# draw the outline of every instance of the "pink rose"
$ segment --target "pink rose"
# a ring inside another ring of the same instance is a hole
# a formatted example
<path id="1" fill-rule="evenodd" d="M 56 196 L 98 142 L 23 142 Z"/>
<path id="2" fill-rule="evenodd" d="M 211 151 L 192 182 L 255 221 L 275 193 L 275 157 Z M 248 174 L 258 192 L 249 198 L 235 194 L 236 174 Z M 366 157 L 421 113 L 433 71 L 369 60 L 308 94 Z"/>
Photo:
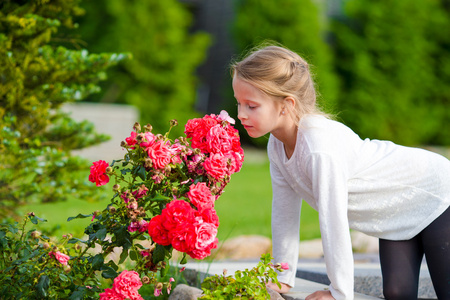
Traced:
<path id="1" fill-rule="evenodd" d="M 171 156 L 170 149 L 169 149 L 164 141 L 159 141 L 147 148 L 147 152 L 150 159 L 152 160 L 153 166 L 156 169 L 164 169 L 166 165 L 168 165 L 171 161 Z"/>
<path id="2" fill-rule="evenodd" d="M 54 256 L 61 264 L 66 265 L 68 264 L 68 260 L 70 260 L 70 258 L 69 256 L 58 251 L 55 252 L 51 251 L 53 252 L 49 252 L 49 256 Z"/>
<path id="3" fill-rule="evenodd" d="M 231 124 L 235 124 L 235 120 L 229 116 L 228 112 L 227 112 L 224 110 L 222 110 L 217 118 L 219 120 L 229 122 Z"/>
<path id="4" fill-rule="evenodd" d="M 240 151 L 233 152 L 229 153 L 231 154 L 231 173 L 235 173 L 240 171 L 242 167 L 244 160 L 244 153 L 242 148 L 240 148 Z"/>
<path id="5" fill-rule="evenodd" d="M 153 145 L 156 139 L 156 136 L 150 132 L 146 132 L 141 134 L 143 138 L 141 144 L 140 142 L 140 147 L 144 148 L 146 150 Z"/>
<path id="6" fill-rule="evenodd" d="M 150 221 L 148 227 L 148 231 L 150 236 L 155 243 L 165 246 L 167 246 L 171 244 L 171 240 L 169 238 L 169 234 L 168 230 L 165 229 L 163 225 L 164 221 L 164 219 L 162 215 L 155 215 Z"/>
<path id="7" fill-rule="evenodd" d="M 120 294 L 116 293 L 113 289 L 107 288 L 104 292 L 99 294 L 100 298 L 100 300 L 122 300 L 124 299 Z"/>
<path id="8" fill-rule="evenodd" d="M 285 270 L 289 270 L 289 264 L 287 263 L 281 263 L 281 269 Z"/>
<path id="9" fill-rule="evenodd" d="M 131 222 L 131 223 L 128 227 L 128 231 L 131 232 L 139 231 L 140 232 L 144 232 L 148 230 L 148 222 L 142 219 L 138 222 Z"/>
<path id="10" fill-rule="evenodd" d="M 212 224 L 204 222 L 204 223 L 200 224 L 196 227 L 197 239 L 195 247 L 197 249 L 205 249 L 209 248 L 211 244 L 215 241 L 217 234 L 217 228 Z"/>
<path id="11" fill-rule="evenodd" d="M 138 188 L 139 189 L 131 193 L 136 197 L 134 198 L 139 199 L 147 195 L 147 192 L 150 190 L 143 184 Z"/>
<path id="12" fill-rule="evenodd" d="M 124 298 L 136 299 L 138 294 L 137 291 L 142 285 L 138 272 L 124 270 L 114 279 L 113 290 Z"/>
<path id="13" fill-rule="evenodd" d="M 109 178 L 106 174 L 106 168 L 109 167 L 109 164 L 103 160 L 98 160 L 100 161 L 93 162 L 93 164 L 90 168 L 90 172 L 89 179 L 90 182 L 96 183 L 96 186 L 101 186 L 106 184 L 109 182 Z"/>
<path id="14" fill-rule="evenodd" d="M 192 184 L 188 193 L 187 192 L 187 196 L 193 205 L 199 209 L 210 208 L 214 206 L 215 197 L 212 194 L 210 190 L 206 185 L 207 184 L 203 182 L 199 182 L 196 184 Z"/>
<path id="15" fill-rule="evenodd" d="M 219 124 L 210 129 L 206 136 L 207 151 L 211 153 L 217 153 L 226 154 L 232 150 L 232 140 L 225 129 Z"/>
<path id="16" fill-rule="evenodd" d="M 203 166 L 208 175 L 218 180 L 224 179 L 226 175 L 229 175 L 229 173 L 228 158 L 220 154 L 213 154 L 205 160 L 203 164 Z"/>

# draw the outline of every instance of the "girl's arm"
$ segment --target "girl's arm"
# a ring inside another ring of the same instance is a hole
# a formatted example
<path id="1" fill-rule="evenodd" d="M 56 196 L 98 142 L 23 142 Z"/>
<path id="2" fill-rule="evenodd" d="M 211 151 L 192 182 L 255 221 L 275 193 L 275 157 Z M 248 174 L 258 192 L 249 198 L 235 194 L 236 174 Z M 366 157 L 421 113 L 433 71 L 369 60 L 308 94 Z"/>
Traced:
<path id="1" fill-rule="evenodd" d="M 299 251 L 299 232 L 301 201 L 286 181 L 281 173 L 274 163 L 271 163 L 270 169 L 271 175 L 273 195 L 272 210 L 272 240 L 274 261 L 277 263 L 288 263 L 289 269 L 279 273 L 278 280 L 282 283 L 284 283 L 291 287 L 295 286 L 295 280 Z"/>
<path id="2" fill-rule="evenodd" d="M 307 166 L 307 171 L 311 179 L 312 185 L 313 193 L 318 205 L 319 219 L 323 247 L 328 277 L 331 281 L 330 292 L 335 299 L 353 299 L 354 278 L 352 246 L 350 236 L 347 214 L 348 200 L 347 173 L 345 167 L 338 158 L 322 153 L 315 153 L 310 155 Z"/>

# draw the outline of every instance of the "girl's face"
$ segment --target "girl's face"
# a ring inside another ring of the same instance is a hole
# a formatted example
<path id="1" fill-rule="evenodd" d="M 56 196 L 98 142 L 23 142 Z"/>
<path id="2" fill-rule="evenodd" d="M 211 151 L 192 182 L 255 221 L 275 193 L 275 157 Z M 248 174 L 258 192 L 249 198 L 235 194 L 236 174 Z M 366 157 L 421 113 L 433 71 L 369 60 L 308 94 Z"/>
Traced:
<path id="1" fill-rule="evenodd" d="M 236 76 L 234 76 L 232 85 L 234 91 L 234 95 L 237 101 L 238 109 L 238 117 L 244 127 L 249 135 L 254 138 L 260 137 L 270 132 L 272 133 L 281 127 L 281 116 L 282 106 L 277 97 L 267 95 L 252 85 L 242 80 Z"/>

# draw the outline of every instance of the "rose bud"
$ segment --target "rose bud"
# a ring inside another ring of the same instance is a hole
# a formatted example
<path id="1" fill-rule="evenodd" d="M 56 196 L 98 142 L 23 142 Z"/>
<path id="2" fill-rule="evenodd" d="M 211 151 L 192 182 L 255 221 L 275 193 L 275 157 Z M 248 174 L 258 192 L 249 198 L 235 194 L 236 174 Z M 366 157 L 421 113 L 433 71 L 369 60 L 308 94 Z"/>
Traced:
<path id="1" fill-rule="evenodd" d="M 152 129 L 152 125 L 148 124 L 144 126 L 144 128 L 147 132 L 151 132 L 153 128 Z"/>

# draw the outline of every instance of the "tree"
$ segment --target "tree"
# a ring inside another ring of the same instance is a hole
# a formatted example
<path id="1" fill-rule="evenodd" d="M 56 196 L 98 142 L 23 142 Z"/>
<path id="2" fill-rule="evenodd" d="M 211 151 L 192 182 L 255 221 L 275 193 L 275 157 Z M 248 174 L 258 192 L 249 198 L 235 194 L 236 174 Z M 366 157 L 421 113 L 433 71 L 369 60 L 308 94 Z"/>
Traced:
<path id="1" fill-rule="evenodd" d="M 342 119 L 363 137 L 393 140 L 398 143 L 409 145 L 428 144 L 450 144 L 450 137 L 444 128 L 450 125 L 450 89 L 448 85 L 450 78 L 450 61 L 448 57 L 450 41 L 450 37 L 444 28 L 449 28 L 450 24 L 448 11 L 444 10 L 441 1 L 385 1 L 352 0 L 345 3 L 345 18 L 335 19 L 333 28 L 335 39 L 337 71 L 342 79 L 342 90 L 340 94 L 339 105 Z"/>
<path id="2" fill-rule="evenodd" d="M 195 70 L 205 57 L 210 38 L 206 33 L 189 33 L 192 15 L 180 1 L 172 0 L 161 1 L 157 0 L 139 1 L 117 0 L 113 1 L 105 0 L 87 1 L 84 5 L 87 12 L 81 21 L 80 32 L 89 49 L 93 51 L 124 51 L 132 53 L 133 60 L 122 65 L 110 74 L 110 79 L 104 87 L 105 92 L 101 101 L 132 104 L 140 109 L 142 123 L 151 123 L 157 131 L 166 131 L 169 126 L 166 120 L 177 119 L 181 125 L 197 114 L 194 109 L 196 94 L 196 83 Z M 183 132 L 183 128 L 177 126 L 172 134 L 179 135 Z"/>
<path id="3" fill-rule="evenodd" d="M 70 151 L 92 145 L 104 141 L 106 137 L 95 133 L 92 124 L 85 122 L 77 123 L 59 109 L 63 103 L 80 100 L 91 94 L 99 91 L 98 82 L 106 78 L 105 70 L 125 58 L 124 54 L 90 54 L 85 50 L 72 50 L 62 46 L 55 41 L 70 40 L 66 37 L 57 35 L 60 27 L 74 28 L 73 16 L 83 13 L 78 0 L 18 1 L 4 0 L 0 5 L 0 107 L 0 160 L 0 218 L 14 214 L 20 205 L 37 201 L 47 202 L 62 200 L 72 197 L 85 198 L 92 195 L 94 189 L 87 185 L 88 166 L 87 162 L 78 157 L 71 156 Z"/>

